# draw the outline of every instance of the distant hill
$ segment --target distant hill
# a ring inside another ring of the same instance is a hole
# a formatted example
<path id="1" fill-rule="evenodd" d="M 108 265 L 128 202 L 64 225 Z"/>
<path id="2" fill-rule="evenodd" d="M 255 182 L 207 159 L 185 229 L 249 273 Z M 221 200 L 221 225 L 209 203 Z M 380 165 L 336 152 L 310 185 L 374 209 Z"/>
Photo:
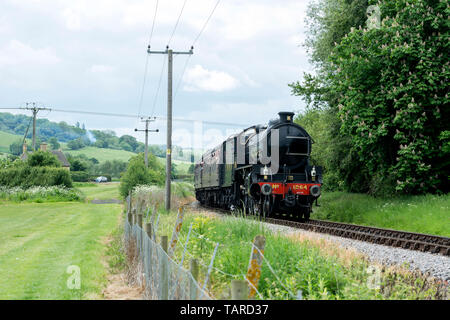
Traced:
<path id="1" fill-rule="evenodd" d="M 110 160 L 128 161 L 133 156 L 137 154 L 135 152 L 106 148 L 100 148 L 93 146 L 89 146 L 76 150 L 71 150 L 67 147 L 67 143 L 62 142 L 61 146 L 63 153 L 74 155 L 74 156 L 83 154 L 90 158 L 96 158 L 101 163 Z M 1 152 L 0 159 L 5 157 L 10 151 L 9 146 L 14 142 L 23 140 L 23 136 L 0 131 L 0 154 Z M 186 174 L 191 164 L 190 161 L 186 161 L 175 159 L 172 160 L 180 174 Z M 156 154 L 158 160 L 165 166 L 165 158 L 161 157 Z M 26 139 L 29 146 L 31 145 L 31 139 Z M 159 150 L 161 146 L 157 146 Z"/>
<path id="2" fill-rule="evenodd" d="M 86 130 L 85 125 L 77 122 L 75 126 L 62 122 L 57 123 L 39 117 L 36 122 L 36 130 L 38 141 L 47 141 L 51 138 L 55 137 L 62 145 L 65 150 L 75 154 L 81 150 L 90 155 L 93 153 L 100 154 L 90 147 L 122 151 L 126 151 L 123 153 L 117 152 L 113 155 L 118 155 L 120 159 L 128 160 L 130 154 L 135 153 L 144 152 L 145 148 L 144 143 L 138 141 L 132 136 L 128 135 L 124 135 L 120 137 L 116 136 L 115 132 L 110 130 Z M 0 143 L 0 152 L 9 152 L 9 145 L 14 142 L 22 139 L 28 127 L 29 127 L 27 138 L 32 139 L 32 130 L 31 123 L 32 117 L 24 115 L 14 115 L 10 113 L 0 113 L 0 131 L 5 132 L 4 139 Z M 191 161 L 190 150 L 185 150 L 177 146 L 173 146 L 172 154 L 173 159 L 188 161 Z M 149 151 L 156 156 L 165 158 L 166 150 L 165 145 L 149 145 Z M 112 154 L 108 150 L 107 154 Z"/>
<path id="3" fill-rule="evenodd" d="M 128 161 L 131 157 L 136 155 L 136 153 L 123 150 L 118 150 L 105 148 L 101 148 L 90 146 L 75 150 L 71 150 L 66 148 L 62 148 L 64 153 L 74 155 L 74 156 L 82 154 L 86 155 L 89 158 L 96 158 L 100 163 L 109 160 L 113 160 Z"/>
<path id="4" fill-rule="evenodd" d="M 86 135 L 86 131 L 79 127 L 69 125 L 65 122 L 60 122 L 58 123 L 49 121 L 48 119 L 38 118 L 36 124 L 37 135 L 43 140 L 47 140 L 51 137 L 56 137 L 59 141 L 66 142 Z M 8 113 L 0 113 L 0 130 L 8 133 L 20 135 L 23 137 L 29 125 L 31 127 L 28 131 L 27 139 L 32 137 L 32 126 L 30 125 L 32 117 L 24 115 L 15 115 Z"/>
<path id="5" fill-rule="evenodd" d="M 23 140 L 23 136 L 22 136 L 1 131 L 0 132 L 0 152 L 5 153 L 10 153 L 10 148 L 9 148 L 12 143 L 17 141 L 21 141 Z"/>

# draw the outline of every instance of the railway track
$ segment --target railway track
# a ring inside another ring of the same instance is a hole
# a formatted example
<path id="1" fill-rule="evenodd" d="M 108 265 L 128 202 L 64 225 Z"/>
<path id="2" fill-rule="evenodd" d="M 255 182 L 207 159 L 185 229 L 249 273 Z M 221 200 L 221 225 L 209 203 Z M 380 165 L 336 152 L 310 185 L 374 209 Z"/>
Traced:
<path id="1" fill-rule="evenodd" d="M 273 224 L 282 225 L 305 230 L 333 235 L 382 245 L 438 254 L 446 256 L 450 256 L 450 238 L 432 235 L 416 233 L 358 225 L 345 223 L 335 222 L 320 220 L 310 220 L 307 222 L 302 222 L 294 221 L 286 217 L 277 219 L 273 218 L 266 218 L 265 222 Z M 202 206 L 205 208 L 213 210 L 217 212 L 226 213 L 230 213 L 227 210 Z"/>
<path id="2" fill-rule="evenodd" d="M 300 229 L 353 239 L 364 241 L 372 243 L 401 248 L 450 256 L 450 238 L 432 235 L 372 227 L 343 223 L 319 220 L 311 220 L 307 222 L 301 222 L 284 219 L 278 219 L 268 218 L 264 221 L 268 223 L 288 226 Z"/>

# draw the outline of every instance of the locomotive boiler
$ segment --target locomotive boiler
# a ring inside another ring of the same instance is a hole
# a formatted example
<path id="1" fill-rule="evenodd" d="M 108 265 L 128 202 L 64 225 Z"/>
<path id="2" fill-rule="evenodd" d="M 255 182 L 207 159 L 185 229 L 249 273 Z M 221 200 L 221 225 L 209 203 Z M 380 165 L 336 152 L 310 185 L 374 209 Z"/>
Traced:
<path id="1" fill-rule="evenodd" d="M 305 129 L 293 122 L 294 112 L 280 112 L 278 118 L 270 121 L 267 125 L 258 125 L 252 126 L 235 135 L 231 136 L 216 147 L 204 153 L 199 161 L 195 164 L 194 179 L 196 198 L 203 205 L 228 209 L 240 209 L 249 214 L 260 215 L 266 217 L 282 214 L 292 215 L 305 220 L 309 219 L 313 203 L 320 197 L 322 182 L 322 168 L 310 165 L 310 157 L 313 140 Z"/>

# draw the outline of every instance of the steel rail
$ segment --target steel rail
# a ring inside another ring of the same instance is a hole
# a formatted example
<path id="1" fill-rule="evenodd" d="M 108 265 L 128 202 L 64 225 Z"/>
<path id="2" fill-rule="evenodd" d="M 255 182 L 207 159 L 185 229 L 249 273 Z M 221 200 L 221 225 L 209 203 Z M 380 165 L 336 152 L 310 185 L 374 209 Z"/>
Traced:
<path id="1" fill-rule="evenodd" d="M 426 234 L 415 233 L 404 231 L 372 227 L 352 224 L 319 220 L 310 220 L 307 222 L 300 222 L 287 219 L 281 219 L 267 218 L 264 222 L 275 224 L 282 225 L 315 232 L 324 233 L 336 236 L 364 241 L 394 247 L 398 247 L 406 249 L 432 253 L 450 256 L 450 238 Z"/>
<path id="2" fill-rule="evenodd" d="M 371 243 L 417 251 L 432 253 L 446 256 L 450 256 L 450 238 L 427 234 L 423 234 L 397 230 L 374 227 L 322 220 L 310 220 L 306 222 L 301 222 L 293 220 L 289 217 L 282 217 L 278 218 L 266 218 L 264 222 L 272 224 L 281 225 L 309 231 L 321 233 L 368 242 Z M 200 207 L 223 213 L 229 213 L 228 210 L 206 206 Z"/>

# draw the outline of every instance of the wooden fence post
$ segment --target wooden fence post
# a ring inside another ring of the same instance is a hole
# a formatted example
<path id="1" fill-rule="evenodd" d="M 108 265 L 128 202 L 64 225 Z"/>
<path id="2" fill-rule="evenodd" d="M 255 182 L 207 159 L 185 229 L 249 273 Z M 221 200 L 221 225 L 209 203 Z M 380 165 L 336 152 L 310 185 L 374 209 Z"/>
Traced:
<path id="1" fill-rule="evenodd" d="M 142 213 L 138 213 L 137 216 L 137 222 L 138 226 L 142 228 L 143 224 L 143 215 Z"/>
<path id="2" fill-rule="evenodd" d="M 136 208 L 133 208 L 132 211 L 132 225 L 136 224 Z"/>
<path id="3" fill-rule="evenodd" d="M 195 258 L 190 260 L 190 272 L 192 276 L 192 277 L 189 282 L 190 282 L 189 292 L 190 300 L 196 300 L 197 298 L 197 292 L 199 268 L 197 258 L 196 260 Z"/>
<path id="4" fill-rule="evenodd" d="M 232 297 L 230 298 L 233 300 L 247 300 L 248 294 L 248 285 L 246 281 L 244 280 L 236 280 L 236 279 L 231 281 L 231 293 Z"/>
<path id="5" fill-rule="evenodd" d="M 168 300 L 168 287 L 169 283 L 168 266 L 168 258 L 167 253 L 168 249 L 168 236 L 161 236 L 161 246 L 164 251 L 166 254 L 162 254 L 160 255 L 162 259 L 161 284 L 161 300 Z"/>
<path id="6" fill-rule="evenodd" d="M 145 226 L 145 231 L 150 239 L 152 239 L 152 224 L 150 223 L 146 223 Z"/>
<path id="7" fill-rule="evenodd" d="M 169 249 L 169 256 L 172 256 L 174 253 L 178 239 L 179 232 L 181 231 L 184 215 L 184 211 L 182 207 L 179 207 L 177 217 L 172 236 Z"/>
<path id="8" fill-rule="evenodd" d="M 247 275 L 246 277 L 251 284 L 249 294 L 250 299 L 255 296 L 261 274 L 261 268 L 263 261 L 263 256 L 265 244 L 265 237 L 260 235 L 259 235 L 254 238 L 248 269 Z"/>
<path id="9" fill-rule="evenodd" d="M 132 217 L 131 208 L 127 213 L 128 222 L 131 226 L 132 224 Z"/>

